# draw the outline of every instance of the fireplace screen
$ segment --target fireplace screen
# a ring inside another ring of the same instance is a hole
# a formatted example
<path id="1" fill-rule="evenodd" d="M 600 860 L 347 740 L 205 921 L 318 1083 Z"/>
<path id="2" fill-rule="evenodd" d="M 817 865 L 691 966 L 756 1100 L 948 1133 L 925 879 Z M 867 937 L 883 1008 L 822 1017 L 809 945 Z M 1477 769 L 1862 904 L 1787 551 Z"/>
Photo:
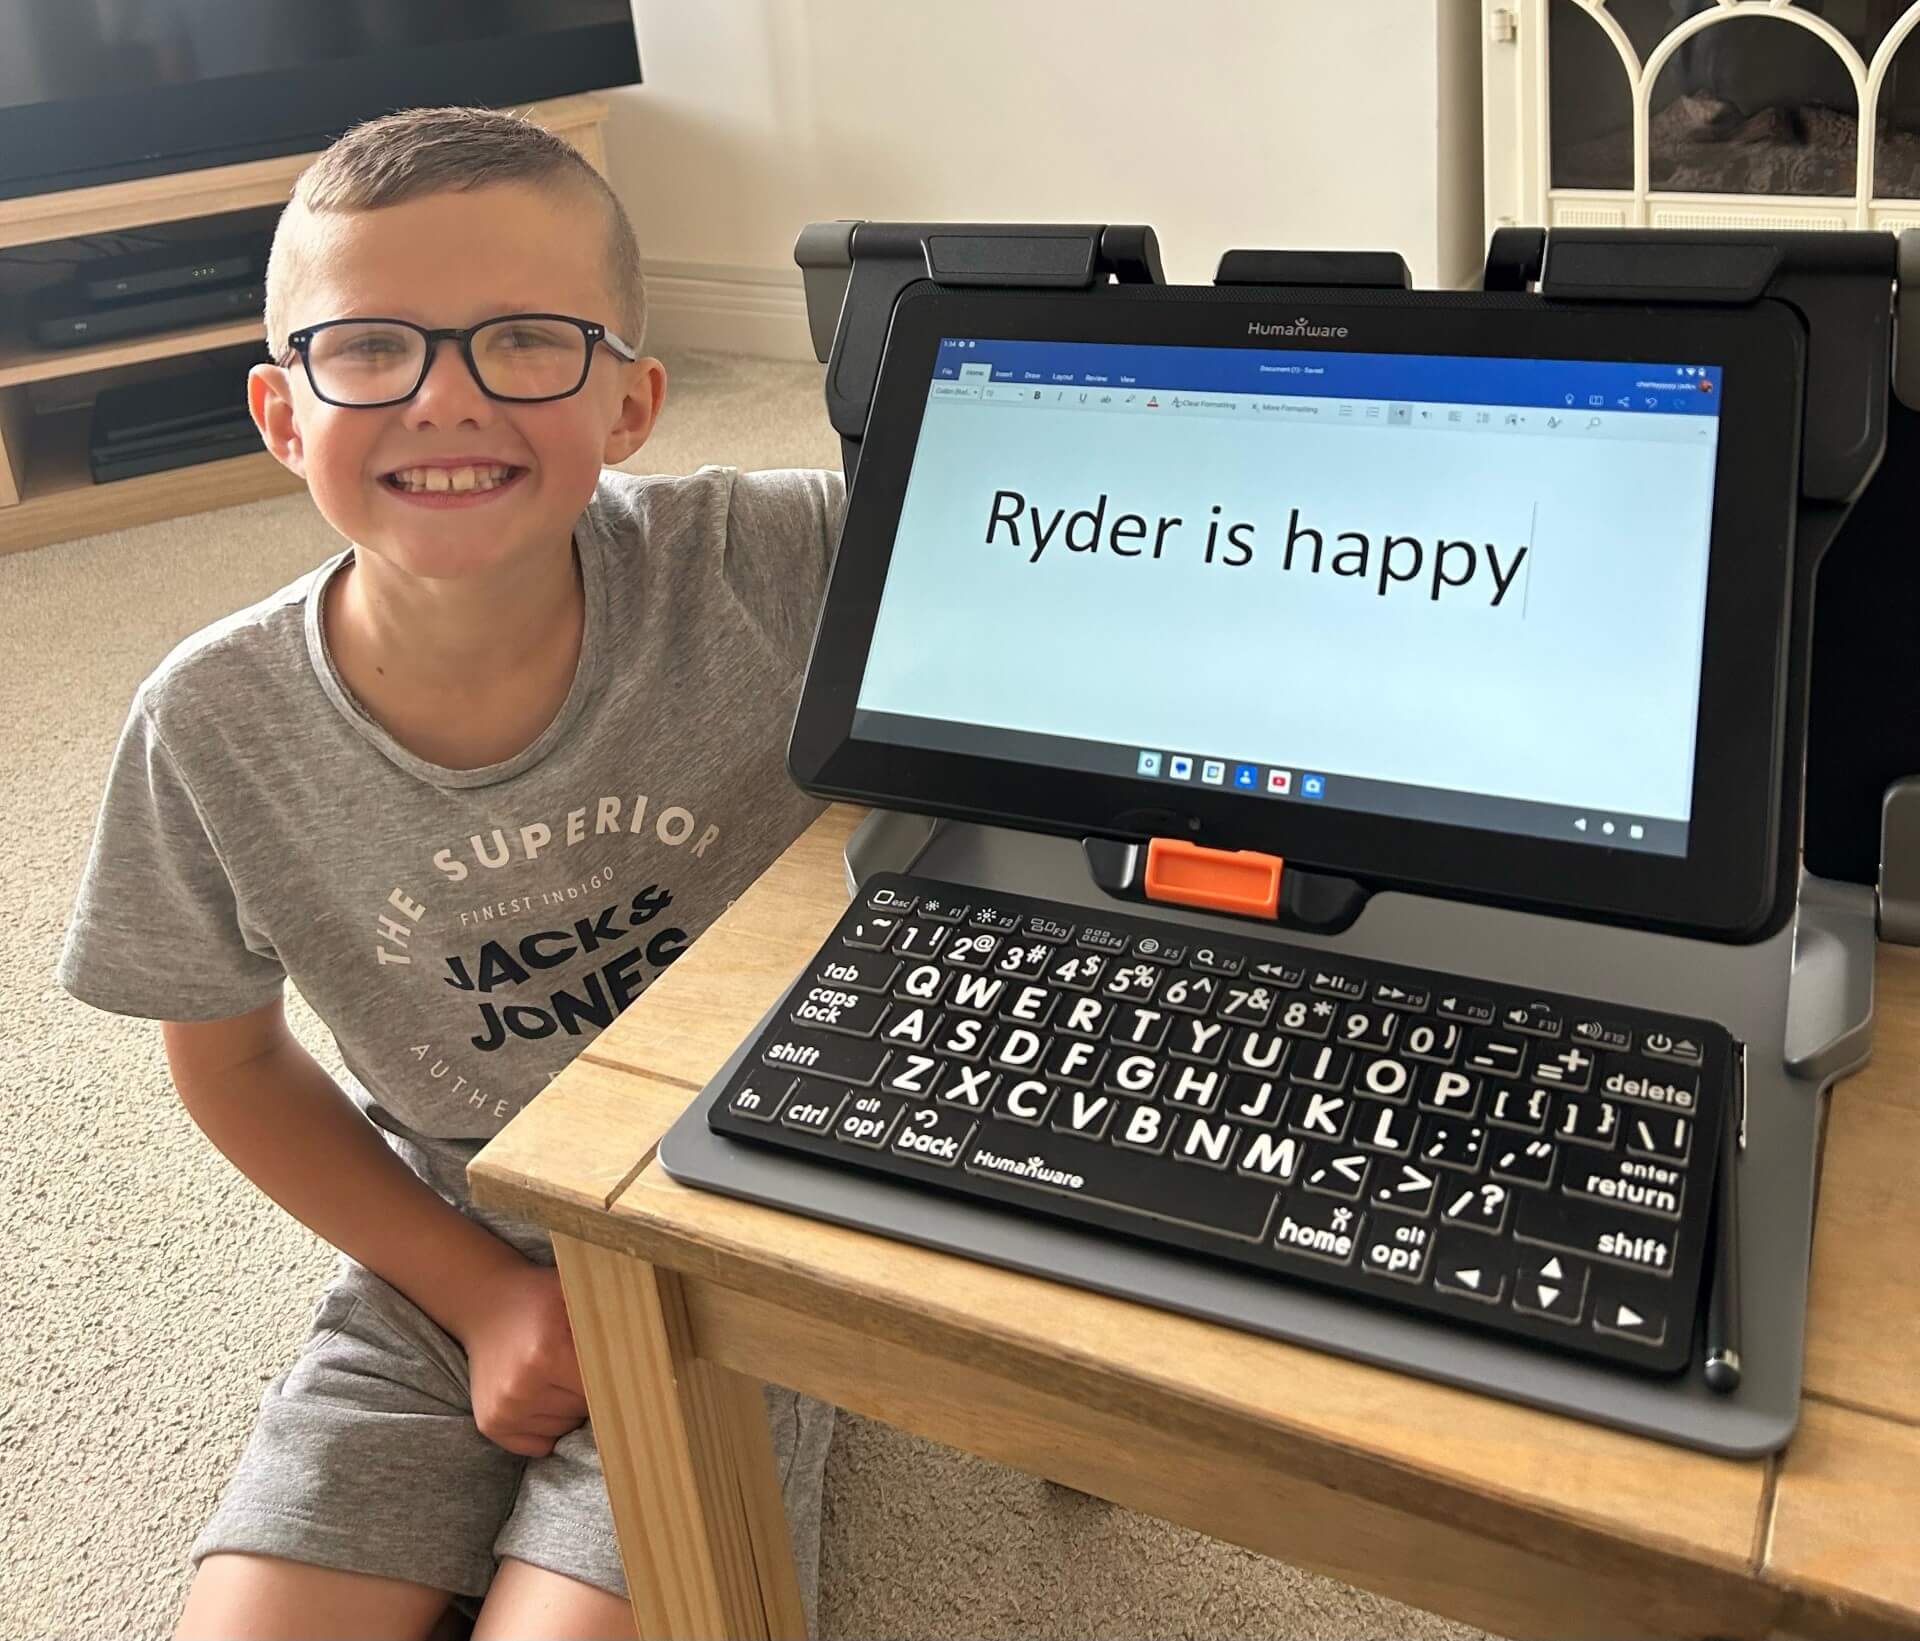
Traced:
<path id="1" fill-rule="evenodd" d="M 1920 41 L 1908 41 L 1920 18 L 1920 0 L 1523 0 L 1517 5 L 1488 5 L 1487 118 L 1489 206 L 1491 220 L 1699 226 L 1748 222 L 1793 225 L 1804 201 L 1803 227 L 1907 226 L 1920 219 L 1920 183 Z"/>

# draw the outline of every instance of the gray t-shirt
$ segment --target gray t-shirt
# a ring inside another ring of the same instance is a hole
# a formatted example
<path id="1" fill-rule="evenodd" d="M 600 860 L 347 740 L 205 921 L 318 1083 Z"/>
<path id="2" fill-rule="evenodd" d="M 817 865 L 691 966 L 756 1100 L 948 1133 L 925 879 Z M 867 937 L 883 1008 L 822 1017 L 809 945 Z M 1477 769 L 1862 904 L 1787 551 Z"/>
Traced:
<path id="1" fill-rule="evenodd" d="M 418 1175 L 524 1251 L 549 1259 L 544 1232 L 470 1205 L 465 1163 L 753 881 L 819 811 L 787 778 L 783 753 L 841 512 L 838 474 L 707 469 L 681 479 L 605 473 L 575 532 L 585 596 L 584 630 L 575 682 L 551 725 L 514 758 L 475 770 L 426 763 L 399 746 L 347 692 L 326 649 L 321 590 L 352 551 L 181 643 L 140 687 L 118 745 L 57 978 L 77 998 L 111 1012 L 176 1021 L 223 1019 L 264 1005 L 290 978 L 337 1040 L 351 1096 Z"/>

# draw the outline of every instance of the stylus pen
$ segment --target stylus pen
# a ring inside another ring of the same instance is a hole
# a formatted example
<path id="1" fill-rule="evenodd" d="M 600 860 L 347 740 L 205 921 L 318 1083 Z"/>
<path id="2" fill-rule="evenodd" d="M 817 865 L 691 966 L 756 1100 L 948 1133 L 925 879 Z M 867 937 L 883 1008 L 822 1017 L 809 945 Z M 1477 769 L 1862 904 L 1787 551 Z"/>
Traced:
<path id="1" fill-rule="evenodd" d="M 1709 1296 L 1704 1373 L 1707 1384 L 1716 1392 L 1727 1393 L 1737 1388 L 1741 1380 L 1737 1169 L 1744 1125 L 1745 1081 L 1745 1045 L 1739 1047 L 1740 1108 L 1728 1110 L 1723 1126 L 1722 1151 L 1717 1199 L 1716 1239 L 1712 1289 Z"/>

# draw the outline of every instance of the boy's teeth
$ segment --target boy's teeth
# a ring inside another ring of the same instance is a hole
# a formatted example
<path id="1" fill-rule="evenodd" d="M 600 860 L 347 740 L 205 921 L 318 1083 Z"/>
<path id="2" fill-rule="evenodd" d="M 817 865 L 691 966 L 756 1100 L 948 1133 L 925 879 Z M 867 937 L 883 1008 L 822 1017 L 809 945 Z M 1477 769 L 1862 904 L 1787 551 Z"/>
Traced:
<path id="1" fill-rule="evenodd" d="M 502 465 L 468 466 L 455 468 L 435 467 L 396 470 L 391 479 L 398 487 L 415 492 L 430 491 L 434 492 L 488 490 L 497 487 L 511 476 L 513 469 Z"/>

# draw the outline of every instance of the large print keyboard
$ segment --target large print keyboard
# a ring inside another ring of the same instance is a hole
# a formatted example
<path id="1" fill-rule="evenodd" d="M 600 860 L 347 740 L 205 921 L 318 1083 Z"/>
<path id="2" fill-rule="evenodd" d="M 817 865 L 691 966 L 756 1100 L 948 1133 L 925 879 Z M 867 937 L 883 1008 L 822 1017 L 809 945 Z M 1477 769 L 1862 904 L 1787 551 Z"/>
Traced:
<path id="1" fill-rule="evenodd" d="M 1701 1291 L 1722 1122 L 1731 1120 L 1735 1046 L 1719 1025 L 1290 946 L 1272 940 L 891 874 L 871 877 L 709 1112 L 714 1131 L 911 1183 L 1235 1263 L 1283 1280 L 1309 1282 L 1647 1372 L 1673 1373 L 1688 1363 Z"/>

